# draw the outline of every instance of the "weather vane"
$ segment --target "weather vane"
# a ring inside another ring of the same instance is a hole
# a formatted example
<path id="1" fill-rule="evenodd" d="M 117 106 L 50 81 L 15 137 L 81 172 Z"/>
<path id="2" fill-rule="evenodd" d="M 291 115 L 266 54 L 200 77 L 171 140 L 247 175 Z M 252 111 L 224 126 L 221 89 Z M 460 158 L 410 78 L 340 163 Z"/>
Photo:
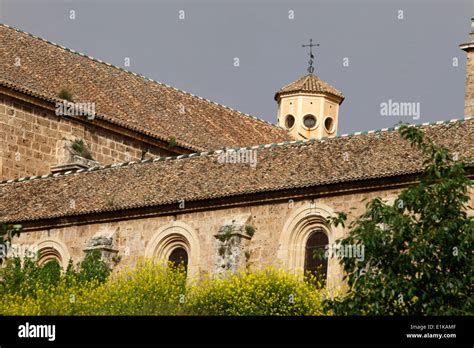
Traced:
<path id="1" fill-rule="evenodd" d="M 312 51 L 312 47 L 315 47 L 320 46 L 318 43 L 314 44 L 312 43 L 312 39 L 310 39 L 310 44 L 308 45 L 302 45 L 302 47 L 308 47 L 310 48 L 309 57 L 310 55 L 309 65 L 308 69 L 307 69 L 310 74 L 313 74 L 314 70 L 313 63 L 314 56 Z"/>

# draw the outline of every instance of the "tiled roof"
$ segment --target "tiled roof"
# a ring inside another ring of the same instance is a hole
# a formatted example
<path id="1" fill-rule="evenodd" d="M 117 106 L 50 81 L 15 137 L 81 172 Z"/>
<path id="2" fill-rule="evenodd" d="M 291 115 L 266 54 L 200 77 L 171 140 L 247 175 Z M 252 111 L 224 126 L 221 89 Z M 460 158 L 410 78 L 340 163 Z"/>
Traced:
<path id="1" fill-rule="evenodd" d="M 69 90 L 73 95 L 73 100 L 77 102 L 95 102 L 97 117 L 119 125 L 166 141 L 171 137 L 176 138 L 178 145 L 196 151 L 211 150 L 224 147 L 247 146 L 270 142 L 293 140 L 287 131 L 275 125 L 210 101 L 92 58 L 5 25 L 0 25 L 0 84 L 27 93 L 53 101 L 58 100 L 58 93 L 63 89 Z"/>
<path id="2" fill-rule="evenodd" d="M 0 184 L 0 220 L 14 222 L 78 215 L 98 212 L 121 211 L 132 208 L 157 206 L 184 201 L 195 201 L 261 192 L 268 192 L 286 189 L 301 188 L 418 173 L 422 167 L 422 155 L 393 129 L 388 129 L 327 138 L 257 146 L 248 149 L 257 150 L 257 165 L 254 169 L 245 163 L 219 163 L 219 152 L 201 153 L 145 161 L 138 163 L 127 163 L 36 178 L 25 178 Z M 435 142 L 457 152 L 459 157 L 474 158 L 474 119 L 458 120 L 422 126 L 427 135 Z"/>
<path id="3" fill-rule="evenodd" d="M 314 93 L 318 94 L 320 93 L 329 94 L 337 97 L 343 100 L 344 98 L 343 94 L 335 88 L 319 78 L 315 75 L 311 74 L 308 74 L 293 82 L 281 88 L 275 95 L 275 100 L 278 100 L 281 95 L 291 94 L 299 92 Z"/>

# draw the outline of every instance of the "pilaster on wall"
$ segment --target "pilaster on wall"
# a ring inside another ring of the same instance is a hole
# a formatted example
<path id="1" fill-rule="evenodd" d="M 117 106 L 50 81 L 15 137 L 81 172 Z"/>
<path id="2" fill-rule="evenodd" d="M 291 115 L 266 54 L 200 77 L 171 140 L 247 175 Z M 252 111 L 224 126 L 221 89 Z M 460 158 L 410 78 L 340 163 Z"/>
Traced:
<path id="1" fill-rule="evenodd" d="M 219 275 L 231 272 L 238 272 L 246 267 L 250 258 L 250 252 L 249 248 L 251 239 L 255 230 L 253 226 L 247 223 L 251 220 L 251 214 L 244 214 L 246 215 L 235 216 L 230 220 L 225 221 L 223 225 L 219 229 L 215 236 L 216 240 L 216 260 L 214 274 Z"/>

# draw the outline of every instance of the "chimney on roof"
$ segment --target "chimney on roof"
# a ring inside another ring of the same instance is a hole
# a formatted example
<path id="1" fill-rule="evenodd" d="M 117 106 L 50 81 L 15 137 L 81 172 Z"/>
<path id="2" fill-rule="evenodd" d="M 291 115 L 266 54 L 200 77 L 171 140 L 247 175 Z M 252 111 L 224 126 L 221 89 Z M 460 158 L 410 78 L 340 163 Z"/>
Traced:
<path id="1" fill-rule="evenodd" d="M 471 31 L 469 35 L 469 42 L 460 45 L 460 48 L 466 52 L 467 52 L 466 75 L 465 91 L 464 108 L 464 117 L 474 117 L 474 18 L 471 18 Z"/>

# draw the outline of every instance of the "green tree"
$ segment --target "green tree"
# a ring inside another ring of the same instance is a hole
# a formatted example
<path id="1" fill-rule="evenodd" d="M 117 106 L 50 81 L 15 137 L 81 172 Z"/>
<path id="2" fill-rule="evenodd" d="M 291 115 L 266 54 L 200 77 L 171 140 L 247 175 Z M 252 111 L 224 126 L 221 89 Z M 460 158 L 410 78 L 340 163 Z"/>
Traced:
<path id="1" fill-rule="evenodd" d="M 38 258 L 26 257 L 22 258 L 18 257 L 8 257 L 5 263 L 0 269 L 0 298 L 2 294 L 17 294 L 24 297 L 27 296 L 35 297 L 38 289 L 47 289 L 51 286 L 54 287 L 59 285 L 63 279 L 68 284 L 83 284 L 95 279 L 99 283 L 104 283 L 112 271 L 102 259 L 100 251 L 96 250 L 87 253 L 83 261 L 74 266 L 73 261 L 70 259 L 66 270 L 63 272 L 59 263 L 57 260 L 51 260 L 41 266 L 38 262 Z"/>
<path id="2" fill-rule="evenodd" d="M 41 266 L 37 262 L 34 258 L 26 257 L 22 259 L 18 257 L 9 257 L 6 261 L 4 266 L 0 270 L 0 279 L 3 279 L 0 283 L 0 294 L 10 293 L 11 294 L 18 294 L 22 296 L 35 296 L 37 284 L 40 284 L 42 288 L 46 288 L 51 285 L 57 285 L 61 276 L 61 267 L 57 260 L 52 260 Z"/>
<path id="3" fill-rule="evenodd" d="M 79 265 L 78 279 L 81 281 L 89 281 L 93 279 L 99 280 L 99 282 L 104 282 L 107 278 L 111 272 L 111 270 L 107 264 L 102 260 L 102 256 L 100 250 L 92 250 L 87 253 L 83 261 Z"/>
<path id="4" fill-rule="evenodd" d="M 392 314 L 435 315 L 473 314 L 473 286 L 474 280 L 473 247 L 474 219 L 466 214 L 469 197 L 469 189 L 473 183 L 468 177 L 465 168 L 467 163 L 472 164 L 472 159 L 458 159 L 442 147 L 435 144 L 417 127 L 402 125 L 399 130 L 401 136 L 424 154 L 424 171 L 418 184 L 405 189 L 400 193 L 393 204 L 386 204 L 377 197 L 367 204 L 365 213 L 350 223 L 348 236 L 336 242 L 338 247 L 364 245 L 365 258 L 361 262 L 353 258 L 340 258 L 340 262 L 344 267 L 348 290 L 345 295 L 324 301 L 337 315 L 365 314 L 370 315 L 387 315 Z M 345 223 L 348 215 L 341 213 L 331 222 L 336 225 Z"/>

